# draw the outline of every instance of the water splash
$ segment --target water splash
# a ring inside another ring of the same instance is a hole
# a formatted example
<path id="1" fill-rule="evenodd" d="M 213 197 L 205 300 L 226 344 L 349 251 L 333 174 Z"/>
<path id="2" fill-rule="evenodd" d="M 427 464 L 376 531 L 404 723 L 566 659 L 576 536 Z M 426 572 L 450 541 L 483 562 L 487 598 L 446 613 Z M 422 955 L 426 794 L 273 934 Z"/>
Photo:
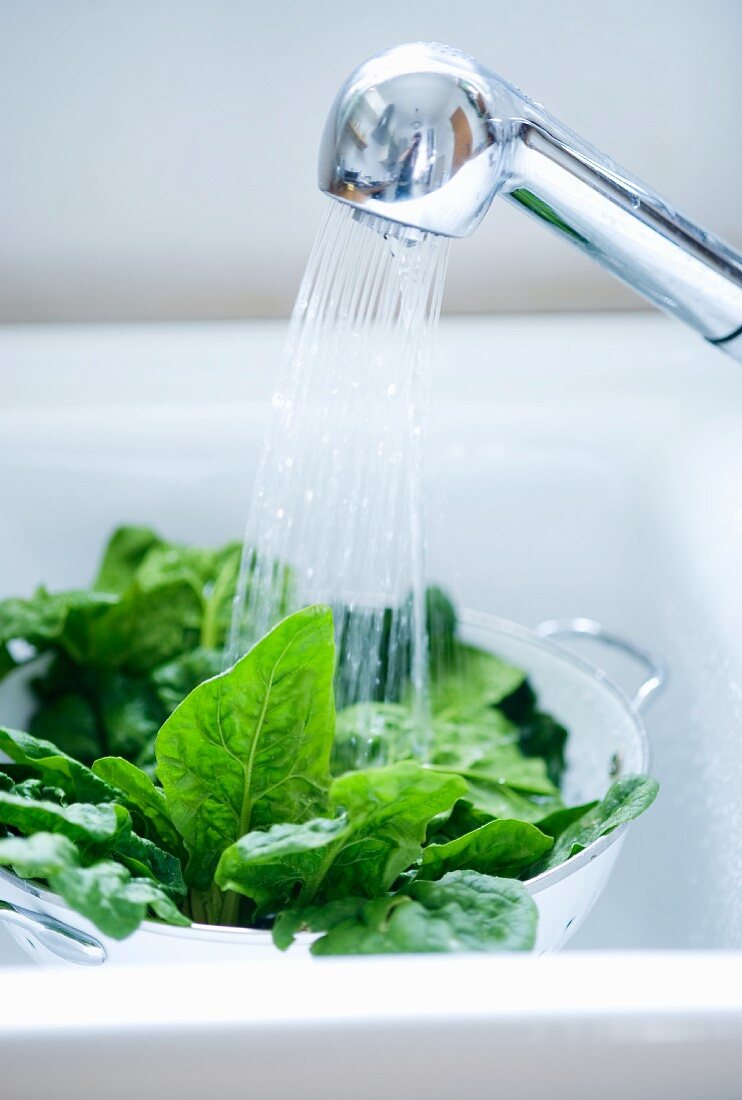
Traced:
<path id="1" fill-rule="evenodd" d="M 438 320 L 447 259 L 447 240 L 371 218 L 333 201 L 319 230 L 296 302 L 248 518 L 247 535 L 226 660 L 231 663 L 280 618 L 293 609 L 321 600 L 334 609 L 339 660 L 335 683 L 338 706 L 374 700 L 398 699 L 405 674 L 409 674 L 422 737 L 426 724 L 427 647 L 424 605 L 424 548 L 420 466 L 432 344 Z"/>

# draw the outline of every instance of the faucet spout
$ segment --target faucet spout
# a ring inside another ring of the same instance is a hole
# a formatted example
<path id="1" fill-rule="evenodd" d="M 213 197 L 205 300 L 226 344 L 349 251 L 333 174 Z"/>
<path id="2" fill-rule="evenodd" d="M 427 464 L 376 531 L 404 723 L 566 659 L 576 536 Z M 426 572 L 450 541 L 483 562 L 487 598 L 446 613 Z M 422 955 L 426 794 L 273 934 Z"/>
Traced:
<path id="1" fill-rule="evenodd" d="M 463 238 L 473 232 L 499 192 L 586 252 L 658 306 L 684 321 L 714 344 L 742 360 L 742 256 L 690 221 L 512 86 L 472 58 L 444 45 L 416 43 L 392 48 L 363 63 L 342 86 L 328 117 L 320 151 L 319 186 L 326 193 L 371 215 L 425 232 Z"/>

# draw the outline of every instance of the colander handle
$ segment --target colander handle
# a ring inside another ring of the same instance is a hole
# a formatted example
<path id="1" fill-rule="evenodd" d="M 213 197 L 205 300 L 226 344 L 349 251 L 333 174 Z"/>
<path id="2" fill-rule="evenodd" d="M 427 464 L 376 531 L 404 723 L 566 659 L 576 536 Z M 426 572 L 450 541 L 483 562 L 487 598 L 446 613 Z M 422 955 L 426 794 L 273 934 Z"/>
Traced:
<path id="1" fill-rule="evenodd" d="M 565 638 L 588 637 L 626 654 L 642 665 L 646 672 L 645 678 L 631 699 L 631 705 L 637 711 L 641 710 L 666 681 L 667 671 L 665 661 L 657 655 L 609 631 L 599 621 L 588 618 L 570 618 L 543 621 L 535 629 L 535 634 L 545 638 Z"/>
<path id="2" fill-rule="evenodd" d="M 106 960 L 106 949 L 97 939 L 50 916 L 37 912 L 0 900 L 0 921 L 14 925 L 61 960 L 79 965 L 95 966 L 103 964 Z"/>

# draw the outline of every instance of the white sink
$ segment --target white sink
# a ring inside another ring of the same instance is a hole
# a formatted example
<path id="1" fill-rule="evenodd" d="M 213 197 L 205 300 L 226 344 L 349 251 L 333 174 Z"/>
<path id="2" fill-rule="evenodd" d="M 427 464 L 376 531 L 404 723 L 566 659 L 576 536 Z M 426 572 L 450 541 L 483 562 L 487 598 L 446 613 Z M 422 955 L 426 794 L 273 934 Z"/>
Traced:
<path id="1" fill-rule="evenodd" d="M 703 1019 L 697 1068 L 715 1066 L 717 1086 L 691 1088 L 693 1077 L 678 1070 L 670 1096 L 733 1096 L 732 1064 L 721 1057 L 724 1026 L 742 1038 L 742 802 L 742 369 L 658 315 L 449 320 L 442 325 L 429 438 L 429 573 L 467 605 L 532 625 L 545 618 L 588 615 L 665 656 L 672 671 L 668 687 L 646 716 L 661 799 L 630 833 L 615 876 L 572 949 L 674 949 L 673 967 L 689 967 L 676 998 L 652 1008 L 657 1043 L 672 1035 L 672 1021 Z M 281 323 L 8 328 L 0 332 L 0 516 L 0 595 L 28 592 L 41 580 L 53 587 L 86 582 L 107 532 L 120 521 L 150 523 L 176 538 L 214 542 L 242 534 L 253 472 L 285 330 Z M 589 1016 L 591 983 L 634 973 L 639 983 L 665 980 L 662 954 L 594 955 L 594 967 L 570 954 L 526 973 L 535 997 L 559 980 L 585 991 L 584 1003 L 564 1007 L 561 1020 Z M 734 983 L 731 1001 L 706 989 L 703 1004 L 694 1002 L 699 957 L 691 948 L 726 952 L 707 972 Z M 471 1097 L 486 1079 L 487 1057 L 470 1053 Z M 608 668 L 630 688 L 633 669 L 614 661 Z M 0 930 L 0 962 L 19 961 Z M 450 997 L 456 961 L 440 971 Z M 579 1033 L 566 1030 L 564 1050 L 580 1048 Z M 628 1044 L 655 1041 L 641 1028 Z M 651 1086 L 658 1098 L 669 1078 Z M 539 1092 L 539 1068 L 529 1083 Z M 572 1096 L 583 1094 L 571 1078 Z"/>

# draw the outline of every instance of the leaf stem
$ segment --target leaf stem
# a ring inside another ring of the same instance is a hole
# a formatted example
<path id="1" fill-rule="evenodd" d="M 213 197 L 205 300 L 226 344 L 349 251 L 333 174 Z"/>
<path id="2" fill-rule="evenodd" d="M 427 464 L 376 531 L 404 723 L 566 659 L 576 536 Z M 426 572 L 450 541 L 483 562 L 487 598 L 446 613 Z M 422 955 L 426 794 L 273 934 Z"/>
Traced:
<path id="1" fill-rule="evenodd" d="M 237 926 L 239 911 L 239 907 L 241 899 L 239 894 L 234 891 L 219 892 L 221 896 L 221 903 L 218 923 L 223 926 Z"/>

